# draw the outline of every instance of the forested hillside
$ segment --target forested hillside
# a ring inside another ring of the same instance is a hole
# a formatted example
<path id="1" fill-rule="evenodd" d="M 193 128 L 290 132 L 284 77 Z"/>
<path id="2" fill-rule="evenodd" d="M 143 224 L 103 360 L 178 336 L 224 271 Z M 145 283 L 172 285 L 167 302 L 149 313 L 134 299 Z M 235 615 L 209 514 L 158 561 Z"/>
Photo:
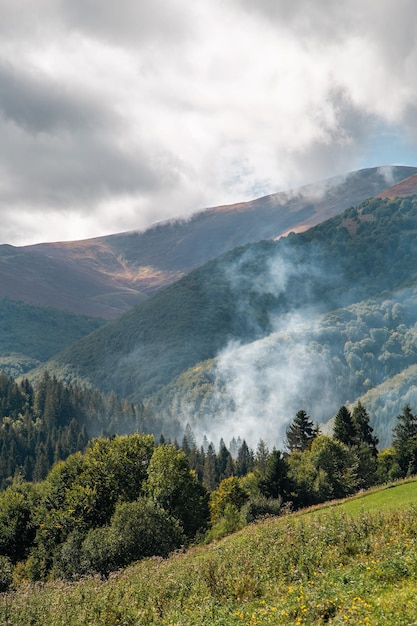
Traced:
<path id="1" fill-rule="evenodd" d="M 332 436 L 322 435 L 304 410 L 299 410 L 286 430 L 286 451 L 272 450 L 260 439 L 255 453 L 243 440 L 238 447 L 235 440 L 234 456 L 222 441 L 217 452 L 212 444 L 198 447 L 189 428 L 180 446 L 160 440 L 157 445 L 152 435 L 137 434 L 91 440 L 83 453 L 77 452 L 56 463 L 43 479 L 34 475 L 35 482 L 26 482 L 17 471 L 8 488 L 0 493 L 0 592 L 29 580 L 73 579 L 97 573 L 104 577 L 136 560 L 151 556 L 166 556 L 174 550 L 194 543 L 218 539 L 258 519 L 353 494 L 364 488 L 417 473 L 417 416 L 407 406 L 397 418 L 392 448 L 378 452 L 378 439 L 370 425 L 369 415 L 360 403 L 351 412 L 343 405 L 337 413 Z M 9 402 L 8 416 L 1 419 L 0 431 L 3 435 L 12 429 L 18 431 L 25 427 L 11 411 L 13 403 Z M 52 397 L 43 393 L 54 386 L 63 394 L 66 390 L 54 381 L 45 380 L 45 384 L 34 397 L 37 403 Z M 0 381 L 17 398 L 21 390 L 3 377 Z M 52 419 L 45 407 L 41 422 Z M 73 427 L 66 441 L 77 435 Z M 3 454 L 6 444 L 3 436 L 0 444 Z M 63 447 L 64 439 L 56 443 Z"/>
<path id="2" fill-rule="evenodd" d="M 2 371 L 0 375 L 0 489 L 4 488 L 17 476 L 29 481 L 38 481 L 44 478 L 53 465 L 77 451 L 83 450 L 92 437 L 104 434 L 113 435 L 119 432 L 129 433 L 136 432 L 153 433 L 158 436 L 163 431 L 168 438 L 172 433 L 171 424 L 164 424 L 153 415 L 148 413 L 141 404 L 134 404 L 121 400 L 114 393 L 106 396 L 97 391 L 65 384 L 46 373 L 36 386 L 32 386 L 27 379 L 17 382 Z"/>
<path id="3" fill-rule="evenodd" d="M 263 401 L 268 400 L 272 388 L 285 388 L 286 378 L 291 381 L 299 405 L 304 404 L 319 422 L 329 420 L 340 403 L 352 402 L 370 388 L 383 382 L 417 361 L 414 345 L 416 263 L 417 197 L 412 196 L 398 199 L 372 199 L 309 230 L 277 241 L 262 242 L 236 249 L 203 266 L 62 353 L 47 365 L 57 374 L 69 380 L 84 380 L 106 391 L 111 390 L 134 401 L 143 400 L 159 391 L 165 395 L 157 397 L 156 410 L 187 421 L 198 413 L 203 399 L 189 375 L 193 391 L 184 390 L 185 403 L 172 400 L 172 390 L 161 391 L 184 372 L 205 360 L 219 357 L 211 373 L 203 375 L 202 393 L 210 395 L 213 385 L 219 387 L 229 406 L 209 404 L 210 418 L 216 417 L 216 426 L 230 418 L 230 410 L 239 418 L 241 398 L 233 394 L 242 374 L 255 376 L 252 388 L 263 378 L 261 388 Z M 275 415 L 259 404 L 259 411 L 277 435 L 296 407 L 285 395 L 275 403 Z M 184 381 L 182 377 L 175 384 L 174 396 Z M 282 364 L 266 371 L 262 364 Z M 251 407 L 251 420 L 258 420 Z M 314 396 L 317 402 L 308 406 Z M 308 385 L 302 383 L 309 375 Z"/>
<path id="4" fill-rule="evenodd" d="M 0 298 L 0 370 L 4 369 L 9 374 L 15 376 L 22 374 L 50 358 L 59 351 L 83 337 L 102 325 L 105 321 L 99 318 L 84 316 L 47 307 L 39 307 L 5 298 Z"/>
<path id="5" fill-rule="evenodd" d="M 211 208 L 196 214 L 189 219 L 181 219 L 159 223 L 141 232 L 127 232 L 82 241 L 47 243 L 21 247 L 0 245 L 0 297 L 8 296 L 12 299 L 110 319 L 116 318 L 131 307 L 205 262 L 237 246 L 269 238 L 276 238 L 292 230 L 304 230 L 388 188 L 392 185 L 411 176 L 417 172 L 415 167 L 394 166 L 368 168 L 295 189 L 256 199 L 252 201 Z"/>

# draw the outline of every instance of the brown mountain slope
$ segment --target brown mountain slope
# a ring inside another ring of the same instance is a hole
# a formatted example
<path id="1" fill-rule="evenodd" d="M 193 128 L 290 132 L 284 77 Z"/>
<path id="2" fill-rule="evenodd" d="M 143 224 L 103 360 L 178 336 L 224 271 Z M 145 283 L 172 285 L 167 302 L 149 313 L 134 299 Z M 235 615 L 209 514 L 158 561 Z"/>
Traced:
<path id="1" fill-rule="evenodd" d="M 383 198 L 392 199 L 396 197 L 403 197 L 409 195 L 417 194 L 417 174 L 414 174 L 380 193 L 377 197 Z"/>
<path id="2" fill-rule="evenodd" d="M 143 232 L 129 232 L 82 241 L 41 244 L 19 248 L 7 245 L 0 246 L 0 296 L 111 319 L 116 317 L 132 306 L 201 264 L 234 247 L 263 239 L 277 238 L 290 232 L 304 230 L 333 216 L 369 197 L 379 194 L 392 185 L 417 174 L 417 168 L 395 166 L 387 168 L 370 168 L 287 192 L 278 193 L 248 202 L 207 209 L 189 219 L 160 223 Z"/>

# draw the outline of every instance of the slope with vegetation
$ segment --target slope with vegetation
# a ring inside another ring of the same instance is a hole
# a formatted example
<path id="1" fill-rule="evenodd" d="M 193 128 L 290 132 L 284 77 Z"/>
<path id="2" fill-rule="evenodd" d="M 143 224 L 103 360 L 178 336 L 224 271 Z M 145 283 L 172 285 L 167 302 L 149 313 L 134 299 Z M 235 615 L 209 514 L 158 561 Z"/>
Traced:
<path id="1" fill-rule="evenodd" d="M 331 365 L 326 382 L 328 395 L 333 395 L 332 413 L 340 403 L 353 402 L 367 390 L 382 383 L 417 362 L 415 313 L 417 197 L 411 196 L 392 200 L 373 199 L 305 232 L 276 241 L 262 242 L 235 249 L 198 269 L 54 358 L 47 366 L 59 376 L 72 381 L 85 381 L 106 391 L 112 390 L 133 401 L 142 400 L 159 392 L 163 394 L 153 398 L 156 414 L 173 415 L 181 404 L 176 391 L 186 381 L 178 376 L 205 360 L 214 358 L 230 343 L 251 344 L 262 339 L 266 350 L 265 359 L 281 359 L 288 338 L 304 335 L 304 345 L 313 363 Z M 206 415 L 216 409 L 208 399 L 215 384 L 222 388 L 221 376 L 216 368 L 203 373 L 205 368 L 199 365 L 197 377 L 201 383 L 204 403 L 195 386 L 193 373 L 190 379 L 191 388 L 179 389 L 187 401 L 194 395 L 197 403 L 188 405 L 190 412 L 199 413 L 202 405 L 207 404 Z M 292 327 L 286 324 L 295 316 L 304 320 L 305 324 Z M 332 416 L 324 411 L 316 419 L 323 422 Z M 297 408 L 289 405 L 288 414 Z M 309 404 L 308 396 L 301 403 Z"/>
<path id="2" fill-rule="evenodd" d="M 369 494 L 330 508 L 293 514 L 252 525 L 218 543 L 176 554 L 168 559 L 147 559 L 110 577 L 106 582 L 89 577 L 75 583 L 51 582 L 41 586 L 21 582 L 16 591 L 0 595 L 0 619 L 16 626 L 74 626 L 80 623 L 93 626 L 152 624 L 212 625 L 323 624 L 373 624 L 377 626 L 405 626 L 414 623 L 416 610 L 415 585 L 417 573 L 417 533 L 415 504 L 417 483 L 413 481 Z"/>
<path id="3" fill-rule="evenodd" d="M 183 440 L 182 447 L 161 441 L 155 446 L 154 436 L 137 434 L 93 439 L 83 453 L 78 452 L 55 464 L 43 481 L 27 482 L 17 473 L 0 496 L 0 568 L 3 572 L 5 590 L 18 580 L 50 580 L 54 578 L 74 579 L 84 575 L 98 573 L 103 576 L 146 556 L 163 556 L 191 542 L 219 538 L 265 515 L 278 515 L 287 510 L 341 498 L 387 480 L 415 474 L 417 470 L 417 418 L 409 407 L 405 407 L 394 430 L 394 447 L 378 452 L 378 441 L 369 422 L 369 415 L 360 403 L 351 412 L 342 406 L 336 416 L 333 437 L 321 434 L 304 410 L 299 410 L 287 430 L 287 451 L 269 450 L 261 439 L 255 455 L 244 440 L 239 447 L 235 459 L 223 443 L 216 455 L 213 444 L 198 448 L 189 429 Z M 2 418 L 0 448 L 2 456 L 6 450 L 4 435 L 18 426 L 20 418 L 12 415 L 13 398 L 18 397 L 20 389 L 9 386 L 9 417 Z M 41 390 L 36 402 L 50 403 L 51 396 Z M 69 434 L 77 436 L 75 424 Z M 59 444 L 69 441 L 65 436 Z"/>
<path id="4" fill-rule="evenodd" d="M 249 202 L 214 208 L 200 212 L 188 220 L 178 220 L 158 224 L 142 232 L 125 233 L 76 242 L 48 243 L 22 247 L 0 246 L 0 298 L 5 296 L 34 304 L 53 307 L 110 319 L 115 318 L 162 287 L 173 282 L 194 268 L 234 247 L 263 239 L 278 237 L 291 230 L 303 230 L 386 189 L 391 185 L 416 173 L 416 168 L 400 166 L 367 169 L 290 191 L 279 193 Z"/>
<path id="5" fill-rule="evenodd" d="M 102 319 L 72 313 L 47 307 L 35 306 L 6 298 L 0 298 L 0 368 L 14 376 L 24 373 L 50 358 L 56 353 L 98 328 L 104 323 Z"/>

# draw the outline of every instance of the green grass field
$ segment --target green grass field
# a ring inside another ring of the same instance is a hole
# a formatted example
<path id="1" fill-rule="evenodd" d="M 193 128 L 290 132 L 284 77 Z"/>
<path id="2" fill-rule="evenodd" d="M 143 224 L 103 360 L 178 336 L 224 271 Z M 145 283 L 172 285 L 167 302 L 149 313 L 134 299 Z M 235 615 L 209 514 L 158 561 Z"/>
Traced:
<path id="1" fill-rule="evenodd" d="M 102 581 L 95 577 L 73 583 L 53 582 L 42 585 L 19 583 L 16 591 L 0 596 L 0 624 L 16 626 L 61 626 L 98 625 L 148 626 L 153 624 L 185 626 L 219 625 L 353 624 L 407 626 L 417 623 L 417 481 L 409 480 L 387 488 L 376 489 L 347 500 L 251 525 L 217 543 L 192 548 L 186 552 L 173 555 L 168 560 L 154 559 L 143 561 Z"/>

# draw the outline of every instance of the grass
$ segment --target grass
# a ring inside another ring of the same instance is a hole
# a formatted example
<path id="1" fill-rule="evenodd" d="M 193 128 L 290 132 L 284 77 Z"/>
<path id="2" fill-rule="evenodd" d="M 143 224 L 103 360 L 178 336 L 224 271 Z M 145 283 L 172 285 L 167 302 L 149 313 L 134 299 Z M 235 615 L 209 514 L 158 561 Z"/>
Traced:
<path id="1" fill-rule="evenodd" d="M 209 546 L 198 546 L 186 552 L 174 554 L 168 560 L 154 559 L 143 561 L 102 581 L 97 578 L 88 578 L 75 583 L 53 582 L 42 585 L 19 584 L 15 592 L 2 595 L 0 599 L 0 623 L 10 626 L 73 626 L 77 625 L 111 626 L 115 625 L 132 626 L 166 625 L 177 626 L 323 624 L 353 624 L 409 626 L 417 623 L 417 600 L 415 592 L 417 571 L 417 481 L 409 481 L 361 495 L 337 504 L 261 522 Z"/>

